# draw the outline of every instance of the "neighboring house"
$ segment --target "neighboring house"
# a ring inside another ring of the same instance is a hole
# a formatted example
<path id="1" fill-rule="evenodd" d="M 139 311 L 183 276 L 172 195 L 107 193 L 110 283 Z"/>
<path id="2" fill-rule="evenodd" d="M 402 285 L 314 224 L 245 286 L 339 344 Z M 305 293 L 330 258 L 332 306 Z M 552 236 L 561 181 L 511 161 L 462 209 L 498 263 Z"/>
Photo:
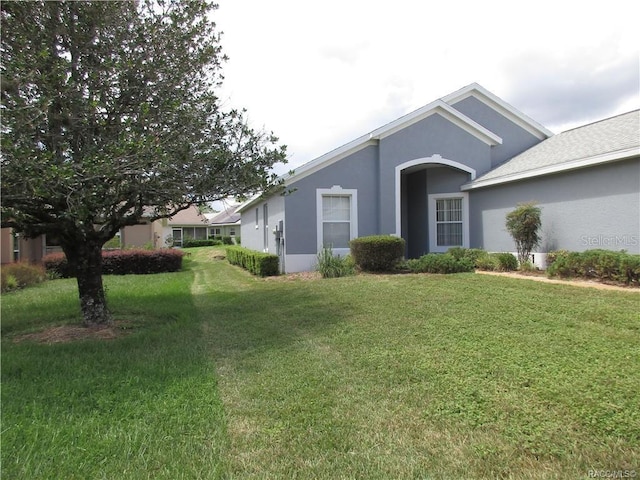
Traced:
<path id="1" fill-rule="evenodd" d="M 31 239 L 23 236 L 15 232 L 10 228 L 2 228 L 0 231 L 0 264 L 11 263 L 19 261 L 38 262 L 47 254 L 62 251 L 55 239 L 50 236 L 41 236 Z"/>
<path id="2" fill-rule="evenodd" d="M 208 222 L 210 226 L 210 237 L 236 237 L 240 235 L 241 215 L 237 211 L 240 205 L 227 206 L 223 211 L 213 214 L 204 214 L 209 218 Z"/>
<path id="3" fill-rule="evenodd" d="M 287 194 L 255 198 L 240 206 L 242 243 L 248 248 L 279 254 L 284 272 L 313 270 L 319 250 L 330 245 L 336 254 L 348 254 L 350 239 L 376 234 L 392 234 L 406 239 L 406 257 L 415 258 L 429 252 L 444 252 L 452 246 L 484 248 L 489 251 L 515 251 L 515 245 L 505 227 L 505 215 L 522 202 L 536 201 L 542 210 L 542 244 L 532 257 L 537 266 L 545 266 L 545 253 L 558 249 L 578 251 L 602 248 L 640 253 L 640 111 L 631 112 L 555 135 L 544 127 L 477 84 L 472 84 L 369 133 L 300 167 L 294 174 L 284 178 Z"/>
<path id="4" fill-rule="evenodd" d="M 163 238 L 164 246 L 171 246 L 171 239 L 173 246 L 181 247 L 184 240 L 192 239 L 197 240 L 205 240 L 209 238 L 208 220 L 195 205 L 189 208 L 181 211 L 169 219 L 165 219 L 165 224 Z"/>
<path id="5" fill-rule="evenodd" d="M 142 247 L 161 248 L 172 246 L 182 246 L 183 239 L 205 239 L 214 237 L 213 229 L 210 229 L 207 217 L 200 213 L 197 207 L 193 206 L 188 209 L 179 212 L 170 219 L 160 219 L 152 222 L 147 219 L 143 218 L 139 224 L 122 228 L 116 237 L 120 241 L 116 241 L 114 246 L 124 248 Z M 39 262 L 45 254 L 62 251 L 55 239 L 49 235 L 42 235 L 32 239 L 28 239 L 14 232 L 9 228 L 2 228 L 0 238 L 1 264 L 18 261 Z"/>

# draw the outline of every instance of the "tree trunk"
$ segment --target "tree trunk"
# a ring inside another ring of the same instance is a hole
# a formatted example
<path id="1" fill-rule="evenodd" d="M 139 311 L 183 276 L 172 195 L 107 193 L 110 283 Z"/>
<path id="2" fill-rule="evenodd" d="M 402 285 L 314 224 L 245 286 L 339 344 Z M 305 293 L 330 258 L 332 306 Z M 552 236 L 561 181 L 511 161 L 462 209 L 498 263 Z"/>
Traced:
<path id="1" fill-rule="evenodd" d="M 112 317 L 107 307 L 105 294 L 102 279 L 102 244 L 88 242 L 81 245 L 75 245 L 64 248 L 67 259 L 77 278 L 80 303 L 83 319 L 83 324 L 87 326 L 108 325 L 112 323 Z"/>

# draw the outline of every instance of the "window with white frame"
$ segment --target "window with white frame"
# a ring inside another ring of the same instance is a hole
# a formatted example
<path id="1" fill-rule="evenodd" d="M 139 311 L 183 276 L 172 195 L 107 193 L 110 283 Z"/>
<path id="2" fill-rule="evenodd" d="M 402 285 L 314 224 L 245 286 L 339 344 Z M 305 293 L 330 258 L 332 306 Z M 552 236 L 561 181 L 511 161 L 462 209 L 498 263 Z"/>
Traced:
<path id="1" fill-rule="evenodd" d="M 357 236 L 357 191 L 352 189 L 345 189 L 335 186 L 330 189 L 317 189 L 318 231 L 318 250 L 329 247 L 338 253 L 342 250 L 346 252 L 349 248 L 349 241 Z"/>
<path id="2" fill-rule="evenodd" d="M 458 246 L 465 247 L 469 247 L 468 218 L 468 196 L 465 192 L 455 194 L 439 194 L 429 195 L 429 216 L 430 222 L 429 226 L 430 248 L 430 252 L 445 252 L 451 247 Z"/>

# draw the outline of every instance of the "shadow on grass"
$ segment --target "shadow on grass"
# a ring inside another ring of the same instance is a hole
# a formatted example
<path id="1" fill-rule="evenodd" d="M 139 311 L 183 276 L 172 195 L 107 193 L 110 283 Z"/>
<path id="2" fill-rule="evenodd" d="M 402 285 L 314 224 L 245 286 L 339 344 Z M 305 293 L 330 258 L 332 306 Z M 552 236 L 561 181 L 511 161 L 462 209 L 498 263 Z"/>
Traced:
<path id="1" fill-rule="evenodd" d="M 56 478 L 76 478 L 80 471 L 84 478 L 145 478 L 154 471 L 157 478 L 222 476 L 223 463 L 220 452 L 225 443 L 225 424 L 212 367 L 190 290 L 193 275 L 189 272 L 129 278 L 122 277 L 106 278 L 109 305 L 116 317 L 123 315 L 138 319 L 132 334 L 110 341 L 89 340 L 50 345 L 27 342 L 17 344 L 3 337 L 2 360 L 2 420 L 3 430 L 2 457 L 3 473 L 9 478 L 42 478 L 55 471 Z M 68 309 L 77 308 L 74 288 L 64 294 L 65 298 L 33 299 L 34 305 L 23 304 L 13 309 L 9 332 L 44 323 L 40 316 L 44 305 L 62 303 Z"/>

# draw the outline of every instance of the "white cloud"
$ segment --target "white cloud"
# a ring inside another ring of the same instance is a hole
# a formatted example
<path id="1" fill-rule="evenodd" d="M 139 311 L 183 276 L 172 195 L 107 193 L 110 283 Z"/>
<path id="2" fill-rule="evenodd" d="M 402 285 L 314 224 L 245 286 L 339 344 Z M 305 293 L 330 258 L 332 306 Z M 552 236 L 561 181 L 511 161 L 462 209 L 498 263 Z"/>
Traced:
<path id="1" fill-rule="evenodd" d="M 634 1 L 616 0 L 606 3 L 540 0 L 532 4 L 501 0 L 482 2 L 463 0 L 447 2 L 332 0 L 311 3 L 288 0 L 222 0 L 214 18 L 223 32 L 222 45 L 231 60 L 224 66 L 225 82 L 222 97 L 230 107 L 247 107 L 253 126 L 273 130 L 288 147 L 291 163 L 280 170 L 285 171 L 327 152 L 410 111 L 475 81 L 554 131 L 640 107 L 637 26 Z"/>

